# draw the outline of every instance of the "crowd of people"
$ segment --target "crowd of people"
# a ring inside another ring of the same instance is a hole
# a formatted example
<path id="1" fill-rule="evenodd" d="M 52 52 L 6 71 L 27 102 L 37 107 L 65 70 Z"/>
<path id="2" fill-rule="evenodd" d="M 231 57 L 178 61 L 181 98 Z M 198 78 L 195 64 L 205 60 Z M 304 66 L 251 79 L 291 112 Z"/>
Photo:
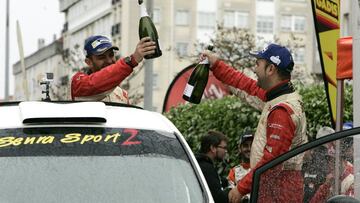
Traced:
<path id="1" fill-rule="evenodd" d="M 262 112 L 255 132 L 249 132 L 239 135 L 238 151 L 239 163 L 231 168 L 226 178 L 222 177 L 218 173 L 216 162 L 223 161 L 227 153 L 229 139 L 221 132 L 211 130 L 201 138 L 200 152 L 196 156 L 197 160 L 216 203 L 228 202 L 235 203 L 248 201 L 251 190 L 254 171 L 266 163 L 298 146 L 308 142 L 306 132 L 306 118 L 303 108 L 301 96 L 297 93 L 291 82 L 291 76 L 294 66 L 294 61 L 290 52 L 286 47 L 276 44 L 270 44 L 262 50 L 249 53 L 256 59 L 255 73 L 258 80 L 252 79 L 241 72 L 228 65 L 213 52 L 204 50 L 202 57 L 207 58 L 210 64 L 210 68 L 216 78 L 226 84 L 235 88 L 246 97 L 246 101 L 259 108 Z M 334 146 L 330 144 L 296 156 L 273 168 L 264 173 L 260 181 L 258 202 L 325 202 L 334 193 Z M 91 100 L 129 103 L 127 92 L 120 87 L 121 83 L 143 59 L 146 55 L 154 53 L 156 46 L 148 37 L 140 40 L 135 49 L 134 53 L 127 57 L 116 60 L 114 51 L 119 50 L 106 36 L 97 35 L 86 38 L 84 47 L 88 69 L 77 73 L 71 79 L 71 94 L 72 100 Z M 353 143 L 351 139 L 341 143 L 343 151 L 341 151 L 341 183 L 340 193 L 351 197 L 354 193 L 353 184 L 354 180 L 351 151 Z M 322 169 L 313 168 L 319 165 Z"/>

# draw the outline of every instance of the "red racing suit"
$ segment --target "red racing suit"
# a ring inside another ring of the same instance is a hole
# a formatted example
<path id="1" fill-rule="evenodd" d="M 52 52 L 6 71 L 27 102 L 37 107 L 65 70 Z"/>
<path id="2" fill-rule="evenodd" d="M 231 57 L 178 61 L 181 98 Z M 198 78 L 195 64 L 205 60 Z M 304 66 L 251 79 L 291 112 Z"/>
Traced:
<path id="1" fill-rule="evenodd" d="M 301 97 L 296 97 L 297 99 L 291 100 L 295 92 L 292 87 L 289 80 L 284 81 L 267 91 L 264 90 L 257 86 L 256 81 L 248 77 L 244 74 L 230 67 L 218 59 L 211 68 L 216 78 L 229 85 L 237 88 L 245 92 L 247 101 L 252 100 L 248 98 L 255 97 L 253 101 L 266 104 L 260 105 L 251 105 L 254 106 L 263 106 L 262 113 L 252 144 L 250 160 L 251 166 L 251 171 L 242 179 L 238 182 L 237 187 L 238 191 L 244 196 L 251 191 L 252 179 L 254 170 L 282 154 L 297 146 L 307 142 L 306 131 L 306 119 L 301 104 Z M 278 166 L 265 172 L 261 177 L 259 195 L 259 202 L 303 202 L 303 177 L 301 173 L 302 157 L 295 156 L 293 160 Z M 292 105 L 297 102 L 297 106 Z"/>
<path id="2" fill-rule="evenodd" d="M 239 181 L 251 170 L 250 167 L 250 163 L 240 163 L 240 164 L 230 169 L 229 173 L 227 177 L 227 178 L 229 185 L 230 188 L 234 188 L 238 182 Z M 250 195 L 248 193 L 246 196 L 242 197 L 242 199 L 250 199 Z"/>
<path id="3" fill-rule="evenodd" d="M 103 101 L 125 103 L 129 103 L 127 92 L 119 87 L 120 83 L 128 76 L 132 73 L 133 69 L 132 67 L 125 63 L 124 59 L 120 59 L 114 64 L 108 66 L 98 71 L 88 75 L 88 74 L 81 72 L 76 73 L 72 78 L 71 83 L 71 96 L 72 100 L 89 101 Z"/>
<path id="4" fill-rule="evenodd" d="M 227 177 L 227 179 L 231 188 L 235 187 L 238 181 L 242 179 L 250 170 L 250 163 L 240 163 L 240 164 L 230 169 L 229 173 Z"/>

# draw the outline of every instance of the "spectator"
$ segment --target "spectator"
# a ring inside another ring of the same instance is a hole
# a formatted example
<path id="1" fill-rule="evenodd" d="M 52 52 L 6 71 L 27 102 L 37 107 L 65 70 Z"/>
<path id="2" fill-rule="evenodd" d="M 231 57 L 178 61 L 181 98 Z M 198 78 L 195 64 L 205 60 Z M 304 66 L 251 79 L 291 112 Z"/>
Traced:
<path id="1" fill-rule="evenodd" d="M 201 138 L 201 144 L 200 153 L 195 156 L 198 162 L 206 180 L 212 195 L 214 199 L 215 203 L 224 203 L 228 202 L 228 195 L 229 189 L 225 189 L 222 187 L 223 183 L 222 184 L 221 179 L 218 174 L 218 170 L 215 165 L 215 162 L 219 161 L 223 161 L 227 152 L 227 145 L 228 139 L 223 133 L 216 131 L 209 131 L 208 134 Z"/>
<path id="2" fill-rule="evenodd" d="M 326 181 L 326 178 L 329 173 L 329 167 L 323 167 L 328 165 L 328 155 L 335 153 L 335 147 L 331 142 L 322 146 L 320 146 L 308 151 L 305 153 L 304 162 L 302 169 L 304 177 L 304 203 L 308 203 L 322 184 Z M 325 126 L 317 130 L 316 139 L 318 139 L 324 136 L 331 134 L 335 132 L 331 127 Z"/>
<path id="3" fill-rule="evenodd" d="M 340 194 L 352 197 L 354 197 L 354 177 L 353 166 L 351 162 L 346 159 L 348 155 L 346 152 L 348 149 L 352 147 L 352 137 L 347 137 L 341 140 L 340 149 L 340 163 L 339 167 L 340 175 L 339 179 L 340 183 Z M 337 165 L 335 162 L 335 153 L 328 149 L 328 153 L 326 159 L 328 163 L 326 168 L 328 168 L 328 173 L 325 181 L 318 189 L 310 201 L 312 203 L 324 202 L 333 195 L 335 194 L 334 187 L 335 187 L 334 183 L 334 176 L 335 168 Z"/>
<path id="4" fill-rule="evenodd" d="M 250 152 L 253 139 L 253 132 L 247 132 L 241 136 L 238 146 L 239 160 L 239 164 L 232 168 L 230 170 L 227 178 L 229 183 L 230 188 L 232 188 L 236 187 L 237 182 L 241 180 L 250 170 Z M 247 195 L 242 198 L 242 203 L 245 199 L 249 200 L 250 195 Z"/>
<path id="5" fill-rule="evenodd" d="M 236 187 L 237 182 L 243 178 L 250 170 L 250 152 L 251 146 L 253 139 L 253 134 L 252 132 L 248 132 L 241 136 L 238 146 L 239 164 L 232 168 L 230 170 L 227 178 L 230 186 L 232 188 Z"/>
<path id="6" fill-rule="evenodd" d="M 328 150 L 326 146 L 320 146 L 306 152 L 304 163 L 302 168 L 304 175 L 304 203 L 308 203 L 314 195 L 320 186 L 325 182 L 327 174 L 329 173 L 329 167 L 323 167 L 328 165 L 327 157 L 326 159 L 328 152 Z"/>

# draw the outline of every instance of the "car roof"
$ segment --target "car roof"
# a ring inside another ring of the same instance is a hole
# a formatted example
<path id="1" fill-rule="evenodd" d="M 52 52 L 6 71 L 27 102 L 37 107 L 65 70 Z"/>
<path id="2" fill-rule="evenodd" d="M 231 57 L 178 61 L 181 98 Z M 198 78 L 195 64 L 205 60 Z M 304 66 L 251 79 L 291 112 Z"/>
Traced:
<path id="1" fill-rule="evenodd" d="M 55 102 L 33 101 L 28 101 L 24 102 L 16 102 L 0 104 L 0 128 L 18 128 L 45 125 L 49 126 L 64 125 L 73 125 L 84 124 L 94 126 L 107 127 L 128 128 L 158 130 L 172 133 L 175 132 L 180 134 L 176 127 L 165 117 L 160 113 L 144 110 L 138 107 L 129 105 L 121 105 L 112 103 L 96 102 Z"/>

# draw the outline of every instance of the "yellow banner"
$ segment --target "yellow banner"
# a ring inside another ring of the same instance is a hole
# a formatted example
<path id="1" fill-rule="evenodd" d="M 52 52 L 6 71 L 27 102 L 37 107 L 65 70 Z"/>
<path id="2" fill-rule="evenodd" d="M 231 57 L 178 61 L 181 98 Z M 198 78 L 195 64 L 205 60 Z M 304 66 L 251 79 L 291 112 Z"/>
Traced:
<path id="1" fill-rule="evenodd" d="M 315 28 L 320 56 L 320 60 L 322 68 L 322 72 L 329 106 L 330 114 L 332 118 L 332 122 L 333 128 L 335 128 L 336 118 L 336 77 L 337 55 L 337 41 L 340 36 L 340 0 L 312 0 L 312 7 L 313 11 Z"/>

